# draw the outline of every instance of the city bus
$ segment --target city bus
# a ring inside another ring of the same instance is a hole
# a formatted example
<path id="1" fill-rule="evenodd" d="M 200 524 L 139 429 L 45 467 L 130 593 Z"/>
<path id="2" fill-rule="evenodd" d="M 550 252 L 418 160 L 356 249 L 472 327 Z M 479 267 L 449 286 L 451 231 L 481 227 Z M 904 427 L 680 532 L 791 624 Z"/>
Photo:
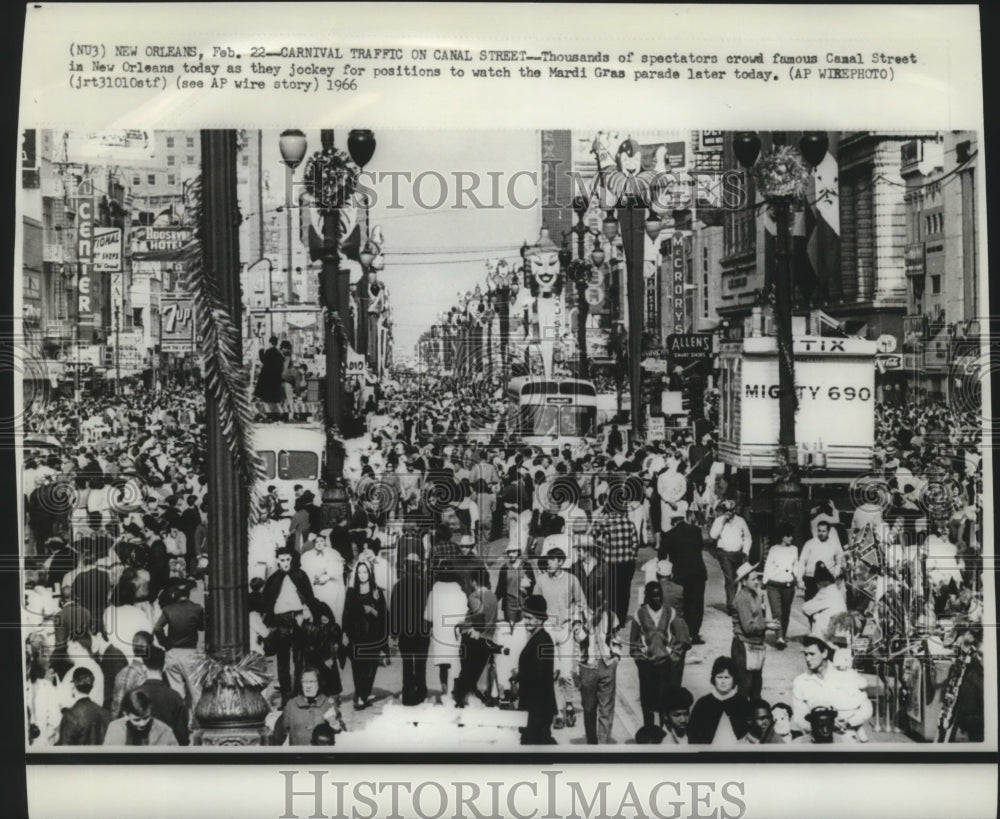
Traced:
<path id="1" fill-rule="evenodd" d="M 510 379 L 507 392 L 507 435 L 510 440 L 526 444 L 543 445 L 594 437 L 596 433 L 597 409 L 597 397 L 593 382 L 572 378 L 557 380 L 534 376 L 521 376 Z"/>
<path id="2" fill-rule="evenodd" d="M 316 505 L 320 503 L 322 496 L 320 482 L 325 453 L 325 435 L 323 429 L 317 425 L 303 424 L 275 423 L 256 425 L 253 434 L 253 446 L 258 456 L 264 461 L 264 473 L 261 480 L 262 488 L 274 484 L 283 503 L 286 516 L 291 516 L 294 510 L 294 487 L 298 485 L 313 493 Z"/>

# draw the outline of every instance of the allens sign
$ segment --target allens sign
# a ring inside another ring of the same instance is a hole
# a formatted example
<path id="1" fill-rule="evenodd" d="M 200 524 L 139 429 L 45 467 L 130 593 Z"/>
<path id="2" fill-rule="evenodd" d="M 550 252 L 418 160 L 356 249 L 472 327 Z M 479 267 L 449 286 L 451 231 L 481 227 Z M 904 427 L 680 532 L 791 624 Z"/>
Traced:
<path id="1" fill-rule="evenodd" d="M 666 350 L 670 361 L 692 361 L 712 359 L 712 334 L 694 333 L 670 334 L 666 340 Z"/>

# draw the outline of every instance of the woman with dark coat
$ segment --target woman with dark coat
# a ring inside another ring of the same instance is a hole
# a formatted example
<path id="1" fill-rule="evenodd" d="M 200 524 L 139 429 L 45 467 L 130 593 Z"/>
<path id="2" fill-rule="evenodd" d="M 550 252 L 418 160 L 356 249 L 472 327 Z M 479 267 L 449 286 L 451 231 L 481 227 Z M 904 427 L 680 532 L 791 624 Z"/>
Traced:
<path id="1" fill-rule="evenodd" d="M 308 607 L 312 618 L 303 622 L 298 633 L 294 636 L 302 662 L 296 669 L 295 689 L 300 688 L 302 668 L 314 668 L 318 673 L 321 693 L 333 697 L 338 704 L 343 689 L 338 664 L 338 653 L 341 647 L 343 632 L 328 604 L 317 600 Z"/>
<path id="2" fill-rule="evenodd" d="M 347 592 L 344 614 L 344 635 L 348 643 L 352 665 L 352 674 L 354 682 L 354 710 L 364 709 L 373 702 L 372 691 L 382 654 L 387 652 L 387 606 L 385 596 L 376 584 L 369 563 L 359 560 L 355 570 L 354 581 Z"/>
<path id="3" fill-rule="evenodd" d="M 275 405 L 281 404 L 283 400 L 283 394 L 282 377 L 284 369 L 284 358 L 278 347 L 278 339 L 275 335 L 270 338 L 270 346 L 266 351 L 261 350 L 259 354 L 261 366 L 254 392 L 255 397 L 259 398 L 263 403 Z"/>
<path id="4" fill-rule="evenodd" d="M 739 694 L 736 687 L 737 668 L 729 657 L 718 657 L 713 664 L 711 675 L 712 691 L 695 702 L 691 712 L 687 730 L 689 744 L 704 744 L 731 745 L 743 737 L 747 729 L 746 715 L 749 708 L 749 701 Z"/>

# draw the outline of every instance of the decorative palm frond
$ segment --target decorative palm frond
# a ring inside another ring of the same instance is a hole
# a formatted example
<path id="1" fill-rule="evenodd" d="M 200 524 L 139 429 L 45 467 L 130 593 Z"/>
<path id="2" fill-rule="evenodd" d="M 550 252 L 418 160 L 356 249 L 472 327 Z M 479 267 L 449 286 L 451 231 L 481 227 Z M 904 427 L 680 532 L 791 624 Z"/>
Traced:
<path id="1" fill-rule="evenodd" d="M 205 226 L 202 217 L 201 183 L 200 178 L 191 185 L 188 194 L 188 207 L 192 223 L 197 226 L 195 238 L 182 249 L 187 290 L 193 298 L 206 384 L 216 402 L 222 434 L 242 479 L 248 509 L 253 510 L 258 505 L 253 502 L 258 491 L 258 481 L 262 473 L 262 465 L 255 452 L 252 440 L 254 411 L 252 405 L 249 375 L 243 363 L 239 332 L 231 316 L 220 300 L 215 277 L 206 270 L 202 251 Z"/>
<path id="2" fill-rule="evenodd" d="M 270 679 L 266 657 L 254 652 L 243 655 L 237 662 L 206 657 L 198 664 L 193 673 L 194 683 L 203 689 L 217 687 L 263 689 L 269 684 Z"/>

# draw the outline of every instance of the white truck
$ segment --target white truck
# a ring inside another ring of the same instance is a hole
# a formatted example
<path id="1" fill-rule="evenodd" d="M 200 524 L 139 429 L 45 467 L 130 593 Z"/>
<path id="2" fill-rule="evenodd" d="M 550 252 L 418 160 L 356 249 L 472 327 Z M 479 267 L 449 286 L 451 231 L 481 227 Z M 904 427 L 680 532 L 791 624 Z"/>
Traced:
<path id="1" fill-rule="evenodd" d="M 795 384 L 798 401 L 794 434 L 799 451 L 799 464 L 805 469 L 804 483 L 844 483 L 872 469 L 875 428 L 875 368 L 876 342 L 857 338 L 832 338 L 816 336 L 796 336 L 793 341 Z M 777 338 L 763 335 L 720 344 L 719 454 L 722 461 L 740 470 L 750 470 L 752 482 L 770 482 L 776 462 L 779 426 L 779 383 Z"/>
<path id="2" fill-rule="evenodd" d="M 321 426 L 313 424 L 272 423 L 256 425 L 253 436 L 255 452 L 264 460 L 265 470 L 261 481 L 262 489 L 272 484 L 276 487 L 287 515 L 291 515 L 294 509 L 294 486 L 301 485 L 305 491 L 311 491 L 318 505 L 321 501 L 320 479 L 325 459 L 325 435 Z"/>

